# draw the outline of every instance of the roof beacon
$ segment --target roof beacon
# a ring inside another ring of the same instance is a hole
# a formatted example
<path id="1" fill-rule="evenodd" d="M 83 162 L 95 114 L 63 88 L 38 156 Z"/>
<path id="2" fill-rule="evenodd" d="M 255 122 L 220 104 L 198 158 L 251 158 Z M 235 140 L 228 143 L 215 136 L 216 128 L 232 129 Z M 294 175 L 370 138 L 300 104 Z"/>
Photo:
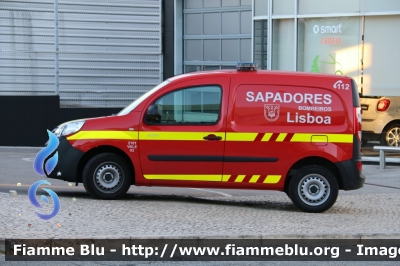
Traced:
<path id="1" fill-rule="evenodd" d="M 240 71 L 255 71 L 258 66 L 258 63 L 254 62 L 238 62 L 236 66 L 237 70 Z"/>

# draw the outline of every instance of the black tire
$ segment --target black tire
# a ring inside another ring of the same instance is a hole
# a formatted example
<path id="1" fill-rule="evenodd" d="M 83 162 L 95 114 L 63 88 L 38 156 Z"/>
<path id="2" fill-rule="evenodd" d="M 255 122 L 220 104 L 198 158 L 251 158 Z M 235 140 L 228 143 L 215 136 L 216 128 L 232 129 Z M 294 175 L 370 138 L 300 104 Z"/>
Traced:
<path id="1" fill-rule="evenodd" d="M 290 187 L 286 185 L 284 189 L 284 191 L 289 198 L 290 198 L 289 188 Z"/>
<path id="2" fill-rule="evenodd" d="M 384 130 L 381 135 L 380 140 L 381 145 L 386 146 L 399 147 L 400 145 L 400 124 L 396 124 L 398 123 L 391 125 Z"/>
<path id="3" fill-rule="evenodd" d="M 132 170 L 129 166 L 125 159 L 118 155 L 113 153 L 102 153 L 95 156 L 88 161 L 83 170 L 82 178 L 83 184 L 87 192 L 93 197 L 101 199 L 116 199 L 126 194 L 131 184 L 131 178 L 133 178 Z"/>
<path id="4" fill-rule="evenodd" d="M 289 185 L 289 194 L 292 201 L 296 207 L 305 212 L 318 213 L 328 210 L 335 202 L 337 198 L 339 189 L 337 180 L 331 171 L 330 171 L 324 167 L 315 165 L 309 165 L 311 166 L 306 166 L 297 171 L 297 172 L 292 178 Z"/>

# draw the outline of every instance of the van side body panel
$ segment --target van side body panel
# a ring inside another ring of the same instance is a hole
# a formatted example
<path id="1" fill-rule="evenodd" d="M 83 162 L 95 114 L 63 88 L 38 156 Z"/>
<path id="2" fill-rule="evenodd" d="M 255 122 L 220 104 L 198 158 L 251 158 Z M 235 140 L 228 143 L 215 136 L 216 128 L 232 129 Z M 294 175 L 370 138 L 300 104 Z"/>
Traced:
<path id="1" fill-rule="evenodd" d="M 118 149 L 129 157 L 135 171 L 135 185 L 145 185 L 181 187 L 228 188 L 247 189 L 284 190 L 285 181 L 292 167 L 304 158 L 316 157 L 323 158 L 335 164 L 340 174 L 339 179 L 343 189 L 353 189 L 361 187 L 364 181 L 357 169 L 356 160 L 360 159 L 359 150 L 354 133 L 353 98 L 350 78 L 340 76 L 308 74 L 295 72 L 261 71 L 248 72 L 234 71 L 217 71 L 188 74 L 172 78 L 169 84 L 146 99 L 127 115 L 106 117 L 87 120 L 80 132 L 66 137 L 72 147 L 86 154 L 100 147 L 109 146 Z M 214 124 L 203 124 L 193 125 L 181 123 L 163 124 L 149 124 L 144 121 L 148 107 L 166 94 L 185 88 L 210 85 L 221 87 L 222 96 L 218 121 Z M 215 136 L 221 139 L 215 140 L 206 138 Z"/>
<path id="2" fill-rule="evenodd" d="M 351 88 L 351 79 L 342 77 L 308 76 L 273 73 L 259 71 L 251 73 L 240 73 L 232 75 L 230 99 L 227 121 L 227 139 L 225 149 L 225 156 L 237 156 L 244 154 L 248 157 L 270 160 L 266 162 L 250 162 L 245 158 L 239 162 L 225 162 L 223 172 L 232 174 L 230 187 L 236 187 L 279 190 L 284 190 L 285 179 L 291 167 L 304 158 L 313 157 L 323 158 L 333 163 L 350 160 L 353 155 L 353 123 L 352 90 L 336 90 L 332 87 L 340 79 Z"/>

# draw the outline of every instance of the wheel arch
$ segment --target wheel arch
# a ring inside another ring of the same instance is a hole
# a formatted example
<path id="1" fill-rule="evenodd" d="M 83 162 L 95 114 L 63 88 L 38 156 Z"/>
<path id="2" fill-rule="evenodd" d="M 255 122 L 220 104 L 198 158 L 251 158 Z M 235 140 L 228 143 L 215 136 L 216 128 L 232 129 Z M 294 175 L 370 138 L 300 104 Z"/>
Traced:
<path id="1" fill-rule="evenodd" d="M 319 165 L 324 167 L 331 171 L 332 173 L 335 177 L 338 183 L 340 189 L 344 188 L 341 179 L 339 170 L 335 164 L 327 159 L 322 157 L 312 156 L 313 157 L 308 157 L 301 159 L 292 165 L 286 176 L 285 181 L 284 188 L 285 192 L 287 192 L 290 182 L 291 179 L 296 172 L 305 166 L 310 165 Z"/>
<path id="2" fill-rule="evenodd" d="M 125 160 L 131 168 L 133 175 L 133 177 L 131 181 L 131 185 L 135 185 L 135 171 L 134 166 L 128 155 L 125 152 L 118 148 L 113 146 L 109 146 L 105 145 L 106 146 L 100 146 L 93 148 L 85 153 L 79 162 L 77 169 L 77 182 L 82 182 L 82 176 L 83 170 L 88 161 L 95 156 L 102 153 L 113 153 L 118 155 L 125 159 Z"/>
<path id="3" fill-rule="evenodd" d="M 382 131 L 382 133 L 386 133 L 386 132 L 391 126 L 395 124 L 399 124 L 400 126 L 400 119 L 397 119 L 393 120 L 386 124 Z"/>
<path id="4" fill-rule="evenodd" d="M 386 140 L 386 135 L 388 130 L 392 127 L 396 125 L 400 126 L 400 120 L 398 119 L 397 119 L 389 122 L 383 129 L 379 139 L 380 139 L 381 146 L 382 145 L 388 145 L 387 141 Z"/>

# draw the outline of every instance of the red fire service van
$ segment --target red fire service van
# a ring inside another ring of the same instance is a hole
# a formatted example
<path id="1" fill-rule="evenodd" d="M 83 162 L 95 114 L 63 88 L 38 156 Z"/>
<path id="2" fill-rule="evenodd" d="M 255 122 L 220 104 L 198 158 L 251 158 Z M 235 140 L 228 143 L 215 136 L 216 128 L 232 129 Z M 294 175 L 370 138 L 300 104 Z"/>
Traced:
<path id="1" fill-rule="evenodd" d="M 58 149 L 58 164 L 49 177 L 83 184 L 89 194 L 99 199 L 116 199 L 125 194 L 131 185 L 142 186 L 153 186 L 271 190 L 284 191 L 298 208 L 307 212 L 322 212 L 330 208 L 336 201 L 339 189 L 350 190 L 361 188 L 366 178 L 362 175 L 361 148 L 361 111 L 356 83 L 350 78 L 342 76 L 257 70 L 255 63 L 238 64 L 238 70 L 205 71 L 181 75 L 166 80 L 136 100 L 116 115 L 68 122 L 60 125 L 53 131 L 60 141 Z"/>

